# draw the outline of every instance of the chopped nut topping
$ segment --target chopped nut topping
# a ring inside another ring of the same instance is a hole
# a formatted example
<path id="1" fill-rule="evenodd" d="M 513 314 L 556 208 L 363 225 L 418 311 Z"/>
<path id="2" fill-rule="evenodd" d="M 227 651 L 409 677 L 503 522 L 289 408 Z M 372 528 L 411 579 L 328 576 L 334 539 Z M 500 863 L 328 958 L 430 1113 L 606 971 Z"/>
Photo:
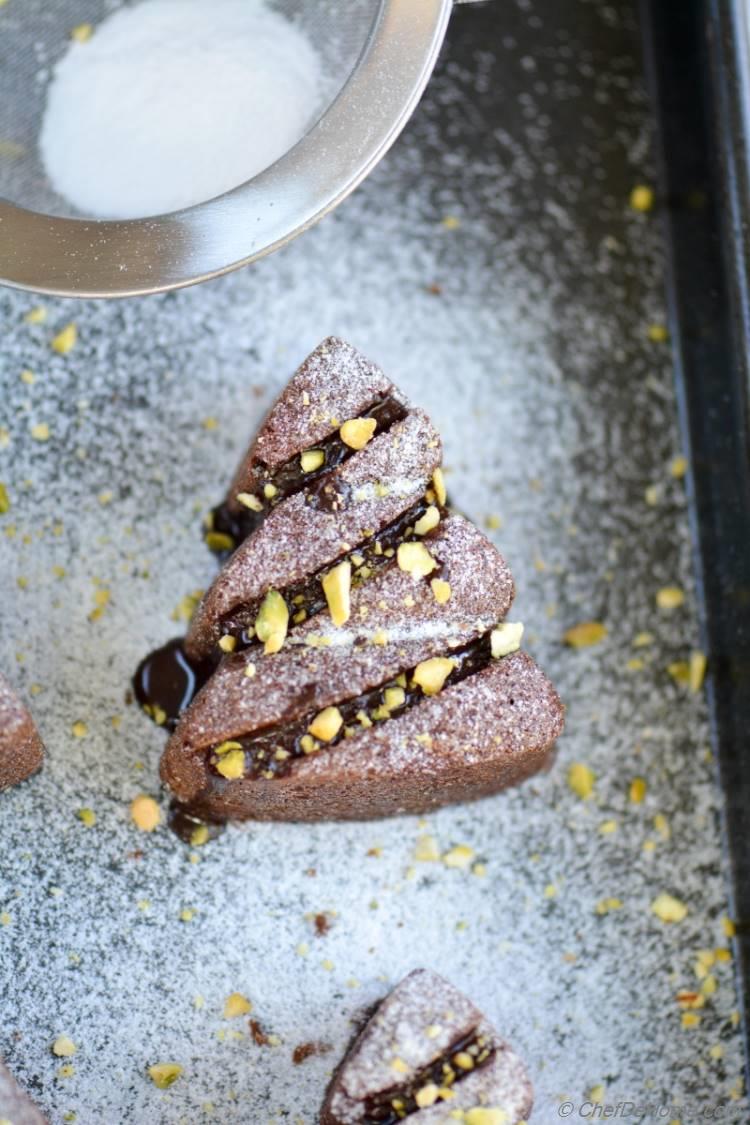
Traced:
<path id="1" fill-rule="evenodd" d="M 337 707 L 331 706 L 320 711 L 308 728 L 309 733 L 314 737 L 326 742 L 331 741 L 339 731 L 343 723 L 343 719 L 341 713 Z"/>
<path id="2" fill-rule="evenodd" d="M 607 635 L 607 628 L 603 623 L 593 621 L 581 623 L 567 630 L 563 636 L 564 643 L 575 648 L 581 648 L 594 645 L 602 641 Z"/>
<path id="3" fill-rule="evenodd" d="M 495 627 L 491 633 L 491 649 L 492 657 L 496 659 L 503 657 L 519 649 L 524 630 L 524 624 L 505 622 Z"/>
<path id="4" fill-rule="evenodd" d="M 153 1065 L 148 1068 L 148 1073 L 155 1085 L 160 1089 L 167 1089 L 178 1079 L 183 1072 L 183 1067 L 176 1063 L 162 1063 Z"/>
<path id="5" fill-rule="evenodd" d="M 433 1083 L 428 1083 L 416 1092 L 414 1096 L 416 1104 L 419 1108 L 425 1108 L 434 1105 L 439 1096 L 439 1087 Z"/>
<path id="6" fill-rule="evenodd" d="M 73 28 L 70 33 L 70 38 L 80 43 L 85 43 L 93 36 L 93 25 L 89 23 L 83 23 Z"/>
<path id="7" fill-rule="evenodd" d="M 415 577 L 425 577 L 437 568 L 437 563 L 423 543 L 417 542 L 405 542 L 398 545 L 397 558 L 399 568 Z"/>
<path id="8" fill-rule="evenodd" d="M 670 473 L 673 478 L 680 479 L 685 476 L 688 466 L 688 462 L 686 457 L 680 455 L 673 459 L 670 465 Z"/>
<path id="9" fill-rule="evenodd" d="M 76 1045 L 68 1036 L 62 1035 L 56 1039 L 52 1045 L 52 1052 L 58 1057 L 72 1057 L 77 1051 Z"/>
<path id="10" fill-rule="evenodd" d="M 426 510 L 423 516 L 414 523 L 414 530 L 416 534 L 421 536 L 425 535 L 436 527 L 437 527 L 440 521 L 440 514 L 438 508 L 431 504 Z"/>
<path id="11" fill-rule="evenodd" d="M 255 631 L 259 640 L 264 643 L 264 650 L 266 654 L 272 654 L 277 652 L 282 648 L 287 632 L 289 616 L 289 611 L 281 594 L 274 590 L 269 590 L 262 603 L 255 624 Z"/>
<path id="12" fill-rule="evenodd" d="M 252 1004 L 245 996 L 238 992 L 233 992 L 226 999 L 223 1012 L 223 1019 L 230 1019 L 247 1014 L 252 1010 Z"/>
<path id="13" fill-rule="evenodd" d="M 344 625 L 350 616 L 351 564 L 347 559 L 336 566 L 323 577 L 322 584 L 332 622 L 337 627 Z"/>
<path id="14" fill-rule="evenodd" d="M 86 723 L 79 720 L 74 723 L 71 729 L 74 736 L 78 738 L 83 738 L 87 736 L 88 732 L 88 727 Z"/>
<path id="15" fill-rule="evenodd" d="M 253 494 L 244 492 L 240 492 L 235 497 L 238 503 L 250 510 L 255 512 L 259 512 L 263 510 L 263 505 L 259 498 Z"/>
<path id="16" fill-rule="evenodd" d="M 657 606 L 661 609 L 669 610 L 677 608 L 683 605 L 685 598 L 684 592 L 679 587 L 665 587 L 657 591 L 656 598 Z"/>
<path id="17" fill-rule="evenodd" d="M 204 538 L 206 544 L 210 550 L 216 552 L 229 551 L 233 550 L 235 546 L 235 542 L 232 536 L 223 532 L 208 531 Z"/>
<path id="18" fill-rule="evenodd" d="M 440 850 L 436 839 L 430 835 L 422 835 L 417 838 L 414 854 L 414 859 L 419 862 L 436 862 L 440 860 L 441 856 Z"/>
<path id="19" fill-rule="evenodd" d="M 408 1065 L 400 1058 L 397 1057 L 392 1060 L 391 1065 L 392 1069 L 399 1073 L 408 1073 L 409 1069 Z"/>
<path id="20" fill-rule="evenodd" d="M 413 674 L 413 682 L 421 687 L 425 695 L 435 695 L 441 691 L 446 680 L 455 667 L 455 662 L 452 658 L 442 657 L 434 657 L 419 663 L 415 668 Z"/>
<path id="21" fill-rule="evenodd" d="M 433 578 L 430 584 L 435 599 L 438 604 L 446 604 L 450 599 L 452 593 L 450 584 L 446 581 L 438 578 Z"/>
<path id="22" fill-rule="evenodd" d="M 248 661 L 245 668 L 244 673 L 245 678 L 254 678 L 257 672 L 257 667 L 252 661 Z"/>
<path id="23" fill-rule="evenodd" d="M 76 814 L 77 818 L 87 827 L 93 827 L 96 823 L 97 818 L 95 812 L 89 808 L 80 808 Z"/>
<path id="24" fill-rule="evenodd" d="M 204 824 L 196 826 L 191 832 L 189 841 L 192 847 L 200 847 L 206 844 L 209 840 L 210 834 L 208 826 Z"/>
<path id="25" fill-rule="evenodd" d="M 225 653 L 231 653 L 235 650 L 237 642 L 237 638 L 228 634 L 221 637 L 218 643 L 220 649 Z"/>
<path id="26" fill-rule="evenodd" d="M 567 776 L 568 785 L 573 792 L 582 799 L 588 799 L 592 794 L 594 789 L 595 775 L 591 769 L 586 765 L 582 763 L 573 763 L 569 768 Z"/>
<path id="27" fill-rule="evenodd" d="M 701 690 L 705 676 L 707 664 L 706 654 L 698 649 L 691 652 L 689 663 L 689 687 L 692 692 L 697 694 Z"/>
<path id="28" fill-rule="evenodd" d="M 445 506 L 447 498 L 447 494 L 444 479 L 443 471 L 441 467 L 437 467 L 434 471 L 432 481 L 436 499 L 438 503 L 441 507 Z"/>
<path id="29" fill-rule="evenodd" d="M 72 322 L 67 325 L 52 339 L 51 344 L 52 349 L 57 353 L 61 355 L 66 355 L 72 350 L 77 341 L 77 326 Z"/>
<path id="30" fill-rule="evenodd" d="M 355 450 L 360 450 L 372 439 L 377 425 L 376 418 L 356 418 L 344 422 L 339 431 L 342 441 L 351 448 Z"/>
<path id="31" fill-rule="evenodd" d="M 36 306 L 29 310 L 24 316 L 24 322 L 35 325 L 43 324 L 47 318 L 47 310 L 42 306 Z"/>
<path id="32" fill-rule="evenodd" d="M 50 426 L 46 423 L 33 424 L 30 430 L 31 438 L 40 442 L 45 442 L 49 440 L 50 436 Z"/>
<path id="33" fill-rule="evenodd" d="M 325 455 L 323 451 L 314 449 L 306 451 L 301 454 L 300 461 L 302 471 L 306 473 L 314 472 L 322 466 L 325 460 Z"/>
<path id="34" fill-rule="evenodd" d="M 637 185 L 632 190 L 630 194 L 630 205 L 634 210 L 645 213 L 651 211 L 654 205 L 654 192 L 651 187 L 644 185 Z"/>
<path id="35" fill-rule="evenodd" d="M 271 483 L 269 482 L 264 484 L 263 492 L 266 499 L 273 499 L 277 495 L 278 491 L 277 487 Z"/>
<path id="36" fill-rule="evenodd" d="M 647 785 L 645 779 L 638 777 L 631 782 L 629 790 L 629 798 L 632 803 L 639 804 L 643 802 L 647 789 Z"/>
<path id="37" fill-rule="evenodd" d="M 456 845 L 442 856 L 442 861 L 445 866 L 452 869 L 459 869 L 466 870 L 470 865 L 475 857 L 475 853 L 473 849 L 467 845 Z"/>
<path id="38" fill-rule="evenodd" d="M 683 921 L 688 913 L 688 909 L 686 905 L 673 896 L 665 892 L 661 892 L 651 904 L 651 910 L 662 922 L 669 923 L 677 923 Z"/>
<path id="39" fill-rule="evenodd" d="M 399 686 L 385 688 L 384 694 L 384 705 L 387 710 L 391 711 L 396 709 L 404 704 L 406 698 L 404 689 Z"/>
<path id="40" fill-rule="evenodd" d="M 0 482 L 0 514 L 6 514 L 10 509 L 11 505 L 8 493 L 5 485 Z"/>
<path id="41" fill-rule="evenodd" d="M 216 765 L 217 771 L 224 777 L 229 780 L 235 780 L 240 778 L 244 775 L 245 761 L 245 757 L 243 749 L 230 749 L 220 757 Z"/>
<path id="42" fill-rule="evenodd" d="M 132 800 L 130 807 L 131 819 L 140 831 L 151 832 L 155 830 L 161 821 L 161 811 L 155 799 L 149 796 L 141 794 Z"/>
<path id="43" fill-rule="evenodd" d="M 667 327 L 663 324 L 654 322 L 647 327 L 647 336 L 650 341 L 656 343 L 665 343 L 669 338 L 669 333 Z"/>

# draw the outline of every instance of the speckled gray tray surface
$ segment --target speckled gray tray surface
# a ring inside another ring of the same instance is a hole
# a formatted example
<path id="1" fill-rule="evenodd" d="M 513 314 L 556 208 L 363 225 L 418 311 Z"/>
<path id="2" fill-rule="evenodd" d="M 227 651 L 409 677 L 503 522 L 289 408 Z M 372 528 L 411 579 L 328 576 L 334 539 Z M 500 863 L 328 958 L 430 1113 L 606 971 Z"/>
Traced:
<path id="1" fill-rule="evenodd" d="M 547 1125 L 588 1098 L 674 1106 L 661 1120 L 699 1121 L 703 1109 L 726 1102 L 724 1122 L 746 1121 L 732 962 L 697 955 L 724 946 L 727 885 L 718 826 L 720 797 L 710 756 L 704 699 L 674 682 L 666 669 L 698 646 L 684 485 L 669 469 L 680 452 L 668 346 L 648 339 L 648 325 L 662 322 L 662 254 L 656 218 L 628 208 L 629 189 L 652 178 L 650 122 L 630 4 L 514 2 L 460 11 L 428 95 L 407 133 L 367 184 L 331 218 L 281 253 L 250 270 L 181 294 L 109 305 L 47 300 L 44 325 L 24 320 L 36 299 L 5 291 L 0 297 L 0 474 L 12 506 L 0 519 L 0 664 L 32 701 L 50 755 L 42 774 L 0 799 L 0 1052 L 55 1123 L 314 1122 L 329 1075 L 362 1012 L 413 966 L 432 966 L 468 992 L 527 1060 L 538 1094 L 533 1125 Z M 332 331 L 369 353 L 443 429 L 451 495 L 492 535 L 514 569 L 530 650 L 557 683 L 569 709 L 567 729 L 553 771 L 506 795 L 432 815 L 359 825 L 248 825 L 192 854 L 165 829 L 146 837 L 129 822 L 128 803 L 139 792 L 155 793 L 162 736 L 125 697 L 129 677 L 144 652 L 180 630 L 171 615 L 183 596 L 209 583 L 216 565 L 200 540 L 200 516 L 217 500 L 265 409 L 302 357 Z M 416 841 L 429 834 L 444 852 L 458 843 L 472 847 L 486 874 L 414 860 Z M 223 1020 L 224 999 L 242 992 L 274 1045 L 256 1045 L 244 1019 Z M 588 619 L 606 623 L 605 641 L 578 652 L 562 646 L 563 632 Z M 675 895 L 689 907 L 685 921 L 667 926 L 649 908 L 661 891 Z M 164 1093 L 149 1082 L 147 1066 L 178 1061 L 185 1073 Z M 575 761 L 595 771 L 594 794 L 584 801 L 566 783 Z M 686 605 L 669 613 L 656 607 L 656 590 L 667 585 L 686 590 Z M 74 320 L 79 342 L 66 357 L 50 350 L 51 336 Z M 55 1059 L 49 1046 L 62 1033 L 78 1044 L 74 1059 Z M 295 1065 L 293 1048 L 313 1040 L 332 1048 Z M 705 1005 L 685 1012 L 676 994 L 704 987 Z M 331 911 L 330 930 L 318 937 L 311 916 Z M 628 798 L 636 776 L 648 783 L 640 805 Z M 75 815 L 83 806 L 95 810 L 96 826 L 86 827 Z M 655 643 L 635 650 L 632 639 L 645 630 Z M 31 428 L 46 423 L 50 440 L 34 440 Z"/>

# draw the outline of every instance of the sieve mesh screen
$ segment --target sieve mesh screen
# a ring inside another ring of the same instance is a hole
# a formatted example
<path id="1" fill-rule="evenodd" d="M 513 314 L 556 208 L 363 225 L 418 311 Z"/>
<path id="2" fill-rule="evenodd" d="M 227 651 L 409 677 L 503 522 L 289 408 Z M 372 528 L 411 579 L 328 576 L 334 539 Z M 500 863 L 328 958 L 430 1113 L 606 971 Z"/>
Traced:
<path id="1" fill-rule="evenodd" d="M 47 87 L 54 67 L 69 46 L 71 29 L 87 23 L 96 26 L 111 13 L 126 5 L 120 0 L 55 0 L 27 0 L 0 6 L 0 196 L 17 205 L 35 211 L 63 217 L 76 214 L 68 203 L 55 193 L 46 176 L 36 145 L 44 110 Z M 334 100 L 356 65 L 385 0 L 297 0 L 272 0 L 272 6 L 301 26 L 320 55 L 326 80 L 322 111 Z M 196 160 L 201 153 L 196 145 Z"/>

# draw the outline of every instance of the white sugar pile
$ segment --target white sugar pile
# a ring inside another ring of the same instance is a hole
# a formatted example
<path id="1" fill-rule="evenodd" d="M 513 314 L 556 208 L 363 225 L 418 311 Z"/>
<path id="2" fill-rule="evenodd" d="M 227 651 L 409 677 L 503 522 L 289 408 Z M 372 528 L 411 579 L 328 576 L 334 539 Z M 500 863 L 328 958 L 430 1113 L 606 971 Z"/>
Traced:
<path id="1" fill-rule="evenodd" d="M 173 211 L 213 197 L 244 182 L 279 158 L 302 137 L 320 111 L 324 85 L 321 59 L 301 29 L 260 0 L 147 0 L 114 13 L 84 42 L 74 41 L 55 69 L 49 89 L 40 138 L 41 159 L 54 189 L 81 213 L 102 218 L 133 218 Z"/>

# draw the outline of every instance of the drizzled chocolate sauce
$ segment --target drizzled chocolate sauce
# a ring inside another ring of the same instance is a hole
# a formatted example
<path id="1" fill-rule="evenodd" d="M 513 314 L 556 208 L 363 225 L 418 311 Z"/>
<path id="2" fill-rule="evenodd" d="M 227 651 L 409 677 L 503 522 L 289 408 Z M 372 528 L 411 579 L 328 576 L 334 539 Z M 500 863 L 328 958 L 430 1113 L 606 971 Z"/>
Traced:
<path id="1" fill-rule="evenodd" d="M 173 639 L 145 657 L 138 666 L 133 678 L 133 687 L 136 700 L 151 718 L 170 732 L 174 729 L 181 712 L 187 708 L 197 693 L 215 670 L 216 662 L 212 661 L 195 662 L 190 660 L 184 650 L 183 637 Z"/>
<path id="2" fill-rule="evenodd" d="M 303 472 L 299 453 L 274 471 L 265 470 L 262 485 L 273 485 L 273 495 L 269 498 L 261 491 L 257 498 L 264 505 L 259 512 L 239 506 L 234 497 L 230 497 L 211 511 L 211 531 L 229 535 L 236 547 L 260 526 L 270 511 L 283 500 L 318 481 L 351 457 L 357 451 L 344 442 L 337 430 L 312 447 L 323 453 L 323 461 L 319 468 L 310 472 Z M 393 396 L 386 396 L 378 400 L 359 417 L 376 419 L 375 435 L 385 432 L 407 416 L 407 409 Z M 227 555 L 227 551 L 223 548 L 218 554 Z"/>
<path id="3" fill-rule="evenodd" d="M 395 1125 L 420 1109 L 415 1097 L 418 1091 L 431 1084 L 441 1088 L 449 1089 L 474 1070 L 486 1064 L 494 1056 L 494 1048 L 486 1046 L 484 1037 L 473 1030 L 465 1036 L 453 1043 L 446 1053 L 414 1073 L 407 1084 L 395 1086 L 365 1098 L 363 1125 Z M 468 1054 L 474 1062 L 472 1067 L 464 1069 L 452 1062 L 458 1054 Z"/>
<path id="4" fill-rule="evenodd" d="M 295 759 L 306 756 L 302 740 L 309 737 L 308 728 L 315 717 L 316 712 L 310 712 L 297 722 L 272 726 L 251 735 L 232 739 L 245 753 L 244 777 L 265 777 L 270 780 L 288 773 Z M 343 720 L 340 730 L 330 741 L 320 745 L 317 749 L 333 747 L 348 737 L 347 730 L 360 732 L 364 725 L 358 716 L 365 715 L 370 725 L 402 714 L 426 698 L 420 687 L 412 684 L 413 668 L 405 673 L 404 702 L 398 706 L 385 710 L 385 694 L 388 689 L 400 686 L 397 678 L 393 678 L 371 690 L 341 702 L 337 706 Z M 456 664 L 444 683 L 445 687 L 458 683 L 486 667 L 492 660 L 490 632 L 462 647 L 445 652 Z M 209 762 L 211 772 L 219 786 L 223 786 L 224 780 L 216 769 L 219 760 L 211 750 Z"/>

